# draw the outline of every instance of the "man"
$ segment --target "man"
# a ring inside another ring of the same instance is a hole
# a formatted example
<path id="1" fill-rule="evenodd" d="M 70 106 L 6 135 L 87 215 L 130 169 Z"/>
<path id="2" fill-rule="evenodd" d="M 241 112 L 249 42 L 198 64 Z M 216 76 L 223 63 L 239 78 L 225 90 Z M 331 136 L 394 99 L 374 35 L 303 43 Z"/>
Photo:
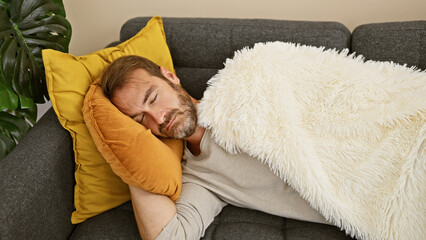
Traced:
<path id="1" fill-rule="evenodd" d="M 182 164 L 183 180 L 183 185 L 180 197 L 176 204 L 167 197 L 149 192 L 133 186 L 129 186 L 137 224 L 141 235 L 143 239 L 199 239 L 222 208 L 228 204 L 262 211 L 284 217 L 329 224 L 326 220 L 293 190 L 258 160 L 245 154 L 230 155 L 214 143 L 209 131 L 198 125 L 196 107 L 198 101 L 193 98 L 179 85 L 180 81 L 172 72 L 144 58 L 136 56 L 125 56 L 114 61 L 106 70 L 102 78 L 102 86 L 106 95 L 120 111 L 151 130 L 153 134 L 163 137 L 180 138 L 185 140 L 184 160 Z"/>

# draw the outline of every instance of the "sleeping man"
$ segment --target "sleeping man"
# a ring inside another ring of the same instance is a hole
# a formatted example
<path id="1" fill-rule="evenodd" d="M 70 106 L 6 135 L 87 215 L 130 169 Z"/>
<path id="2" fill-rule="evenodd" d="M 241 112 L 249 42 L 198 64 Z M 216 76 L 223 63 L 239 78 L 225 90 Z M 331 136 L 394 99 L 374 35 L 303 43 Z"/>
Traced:
<path id="1" fill-rule="evenodd" d="M 258 160 L 243 153 L 234 155 L 229 154 L 213 142 L 210 131 L 197 124 L 197 105 L 198 101 L 191 97 L 180 85 L 180 81 L 172 72 L 144 58 L 136 56 L 125 56 L 114 61 L 106 70 L 102 78 L 102 86 L 105 94 L 119 110 L 152 131 L 156 135 L 162 137 L 177 138 L 185 140 L 184 159 L 182 163 L 183 185 L 179 200 L 175 203 L 166 196 L 155 194 L 133 186 L 129 186 L 136 219 L 140 234 L 144 240 L 151 239 L 200 239 L 217 214 L 228 204 L 261 211 L 279 216 L 320 223 L 330 224 L 296 192 L 269 169 L 269 167 Z"/>

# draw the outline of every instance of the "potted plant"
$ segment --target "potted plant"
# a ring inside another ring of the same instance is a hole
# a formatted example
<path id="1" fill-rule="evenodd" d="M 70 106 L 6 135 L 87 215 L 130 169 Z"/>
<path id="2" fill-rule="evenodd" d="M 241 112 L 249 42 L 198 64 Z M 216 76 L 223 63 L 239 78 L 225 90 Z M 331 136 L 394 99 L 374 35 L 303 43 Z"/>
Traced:
<path id="1" fill-rule="evenodd" d="M 36 103 L 44 103 L 48 98 L 44 69 L 41 53 L 43 49 L 50 48 L 68 53 L 68 47 L 71 35 L 71 25 L 65 18 L 65 12 L 62 0 L 0 0 L 0 161 L 12 150 L 26 132 L 36 123 L 37 109 Z"/>

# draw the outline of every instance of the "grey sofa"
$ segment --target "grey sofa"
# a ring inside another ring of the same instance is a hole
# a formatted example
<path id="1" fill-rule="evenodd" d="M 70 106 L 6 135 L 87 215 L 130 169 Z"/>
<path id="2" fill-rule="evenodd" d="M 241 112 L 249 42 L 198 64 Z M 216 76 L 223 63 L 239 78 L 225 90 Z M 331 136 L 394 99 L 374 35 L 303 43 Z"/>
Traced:
<path id="1" fill-rule="evenodd" d="M 193 96 L 199 100 L 202 96 L 208 79 L 221 69 L 226 58 L 232 57 L 234 51 L 258 42 L 279 40 L 340 49 L 348 48 L 352 52 L 363 55 L 368 59 L 392 61 L 426 69 L 426 21 L 370 24 L 357 27 L 352 34 L 343 24 L 332 22 L 313 22 L 268 20 L 163 18 L 165 31 L 178 76 L 181 80 L 184 88 Z M 140 239 L 133 215 L 131 203 L 129 202 L 77 225 L 71 225 L 70 216 L 73 209 L 74 163 L 71 138 L 68 132 L 61 127 L 54 112 L 50 109 L 20 143 L 0 164 L 0 239 Z M 203 239 L 289 239 L 352 239 L 337 227 L 288 219 L 234 206 L 227 206 L 208 229 Z M 123 25 L 120 36 L 120 41 L 124 41 L 134 35 L 145 25 L 149 18 L 142 17 L 129 20 Z"/>

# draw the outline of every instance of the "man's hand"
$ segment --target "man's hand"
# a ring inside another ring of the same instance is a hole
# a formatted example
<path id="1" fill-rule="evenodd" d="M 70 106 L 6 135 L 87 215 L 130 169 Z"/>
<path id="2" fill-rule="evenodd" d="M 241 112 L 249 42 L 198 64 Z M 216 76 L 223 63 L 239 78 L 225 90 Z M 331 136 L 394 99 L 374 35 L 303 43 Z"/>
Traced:
<path id="1" fill-rule="evenodd" d="M 166 196 L 153 193 L 147 191 L 137 187 L 129 185 L 130 193 L 136 220 L 141 237 L 145 240 L 149 240 L 154 239 L 161 233 L 164 228 L 176 213 L 176 208 L 175 203 Z"/>

